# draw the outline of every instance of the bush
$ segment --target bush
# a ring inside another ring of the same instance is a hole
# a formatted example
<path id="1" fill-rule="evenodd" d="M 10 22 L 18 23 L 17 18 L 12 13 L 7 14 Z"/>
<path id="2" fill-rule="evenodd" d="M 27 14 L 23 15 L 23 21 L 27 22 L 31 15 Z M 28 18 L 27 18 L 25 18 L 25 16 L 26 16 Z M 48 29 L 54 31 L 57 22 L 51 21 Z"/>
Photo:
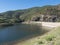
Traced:
<path id="1" fill-rule="evenodd" d="M 44 42 L 43 41 L 39 41 L 38 44 L 44 44 Z"/>
<path id="2" fill-rule="evenodd" d="M 46 40 L 49 41 L 51 41 L 56 37 L 52 35 L 48 35 L 50 36 L 46 36 Z"/>

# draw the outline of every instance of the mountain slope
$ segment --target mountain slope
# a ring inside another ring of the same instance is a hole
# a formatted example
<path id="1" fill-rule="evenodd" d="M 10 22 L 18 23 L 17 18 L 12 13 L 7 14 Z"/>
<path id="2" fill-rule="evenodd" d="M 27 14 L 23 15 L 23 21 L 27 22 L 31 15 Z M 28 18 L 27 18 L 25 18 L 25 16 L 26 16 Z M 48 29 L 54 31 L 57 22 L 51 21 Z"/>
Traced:
<path id="1" fill-rule="evenodd" d="M 7 11 L 7 12 L 0 13 L 0 18 L 6 18 L 6 19 L 10 20 L 10 19 L 13 20 L 15 22 L 16 20 L 19 20 L 20 21 L 20 20 L 24 20 L 24 21 L 31 21 L 32 19 L 33 21 L 47 21 L 47 22 L 56 22 L 57 21 L 59 22 L 60 21 L 60 5 L 47 5 L 42 7 L 33 7 L 33 8 L 23 9 L 23 10 Z M 42 16 L 43 16 L 43 17 Z M 41 18 L 42 17 L 42 18 Z"/>

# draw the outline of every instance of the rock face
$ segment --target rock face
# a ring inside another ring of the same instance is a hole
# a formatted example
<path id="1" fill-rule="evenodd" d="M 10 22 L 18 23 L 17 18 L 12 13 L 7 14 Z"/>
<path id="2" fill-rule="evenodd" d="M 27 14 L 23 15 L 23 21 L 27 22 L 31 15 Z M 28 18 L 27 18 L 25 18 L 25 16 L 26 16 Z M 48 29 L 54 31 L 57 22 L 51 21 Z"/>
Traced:
<path id="1" fill-rule="evenodd" d="M 39 15 L 41 16 L 36 16 L 31 19 L 33 21 L 39 21 L 50 22 L 55 22 L 59 21 L 60 17 L 58 17 L 54 15 L 50 16 L 52 15 Z"/>

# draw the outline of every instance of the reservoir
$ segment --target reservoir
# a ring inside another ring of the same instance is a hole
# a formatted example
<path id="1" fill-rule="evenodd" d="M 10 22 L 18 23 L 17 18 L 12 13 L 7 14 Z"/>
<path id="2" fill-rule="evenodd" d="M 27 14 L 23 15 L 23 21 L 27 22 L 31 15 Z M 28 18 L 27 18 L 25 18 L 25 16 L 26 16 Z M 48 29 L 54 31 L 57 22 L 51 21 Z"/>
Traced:
<path id="1" fill-rule="evenodd" d="M 17 24 L 13 26 L 4 27 L 0 28 L 0 45 L 2 43 L 14 41 L 22 39 L 27 36 L 35 35 L 39 35 L 44 33 L 42 29 L 41 30 L 40 26 L 33 24 Z"/>

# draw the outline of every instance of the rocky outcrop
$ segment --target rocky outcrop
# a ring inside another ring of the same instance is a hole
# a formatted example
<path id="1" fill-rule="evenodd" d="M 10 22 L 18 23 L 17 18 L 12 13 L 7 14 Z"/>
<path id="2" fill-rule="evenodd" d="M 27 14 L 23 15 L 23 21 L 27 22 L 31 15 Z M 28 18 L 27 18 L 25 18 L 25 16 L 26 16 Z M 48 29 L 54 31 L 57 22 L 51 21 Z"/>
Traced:
<path id="1" fill-rule="evenodd" d="M 39 15 L 41 16 L 36 16 L 31 19 L 33 21 L 39 21 L 50 22 L 55 22 L 59 21 L 60 17 L 59 17 L 55 15 Z"/>

